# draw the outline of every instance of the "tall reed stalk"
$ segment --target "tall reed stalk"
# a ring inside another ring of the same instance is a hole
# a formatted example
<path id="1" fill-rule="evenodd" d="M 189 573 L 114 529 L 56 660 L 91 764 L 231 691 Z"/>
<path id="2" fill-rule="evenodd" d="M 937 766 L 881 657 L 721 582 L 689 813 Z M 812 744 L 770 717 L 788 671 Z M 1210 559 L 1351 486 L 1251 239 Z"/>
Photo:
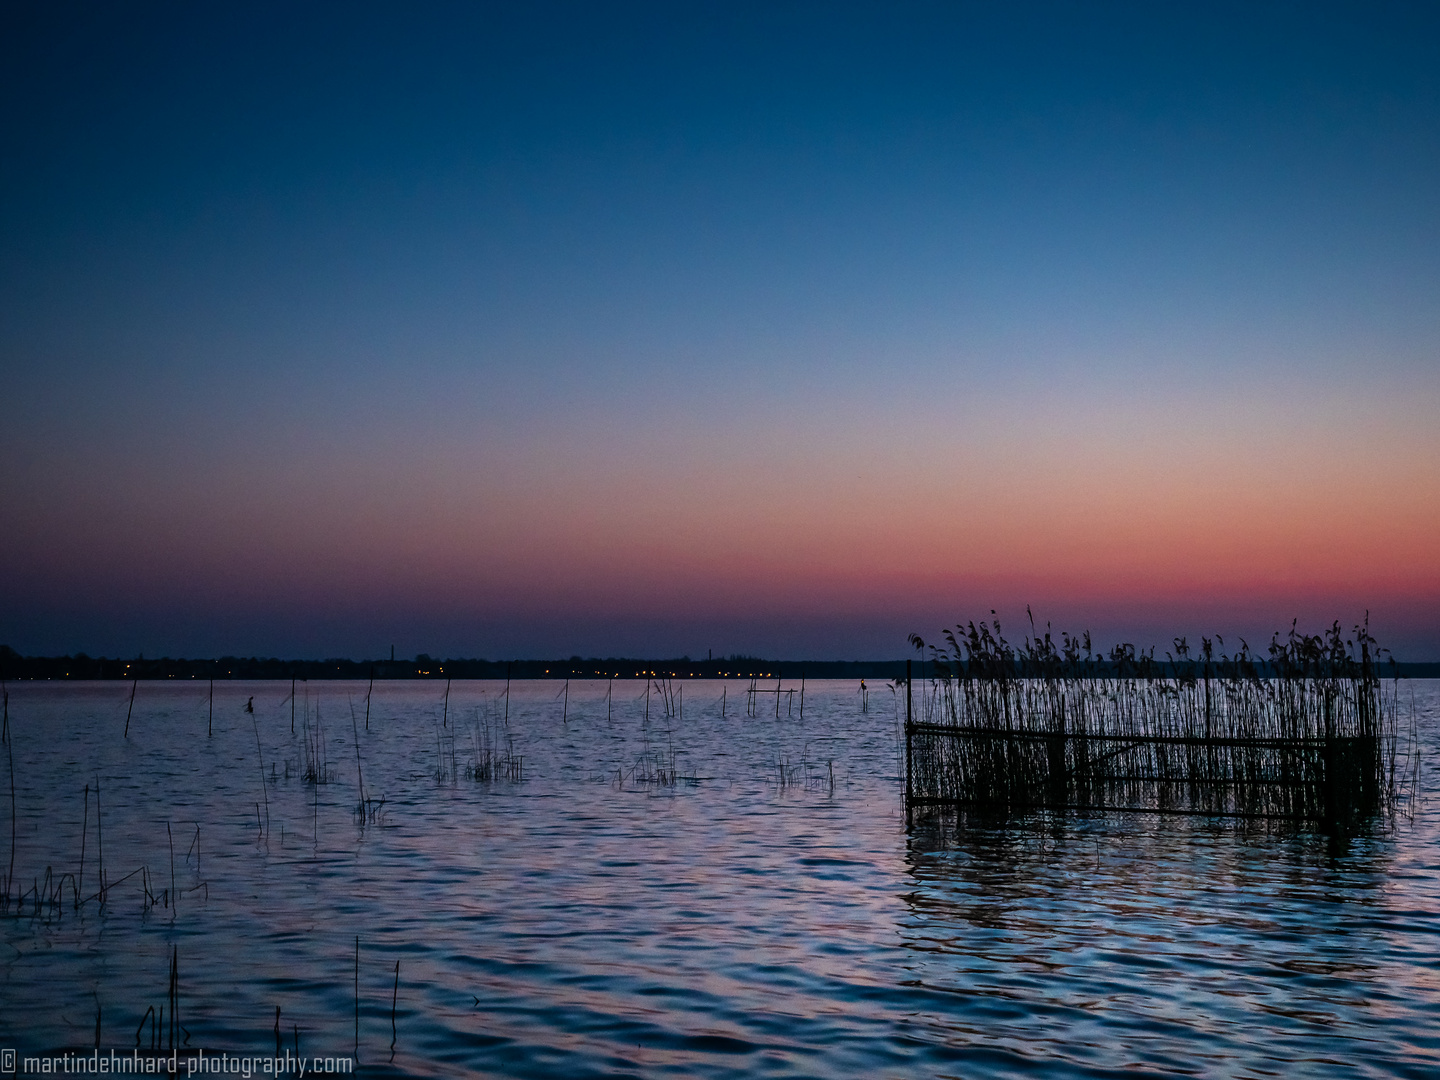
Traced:
<path id="1" fill-rule="evenodd" d="M 943 645 L 933 648 L 914 636 L 911 642 L 929 655 L 933 676 L 924 690 L 922 716 L 907 723 L 907 800 L 911 805 L 954 804 L 1006 811 L 1024 807 L 1076 809 L 1140 808 L 1171 812 L 1319 821 L 1344 827 L 1392 808 L 1397 797 L 1397 690 L 1378 675 L 1381 651 L 1365 623 L 1346 636 L 1337 621 L 1325 635 L 1276 634 L 1264 658 L 1253 654 L 1243 639 L 1233 656 L 1215 650 L 1224 640 L 1203 638 L 1197 651 L 1179 637 L 1164 662 L 1127 644 L 1102 654 L 1093 649 L 1090 637 L 1033 633 L 1017 648 L 983 621 L 945 632 Z"/>

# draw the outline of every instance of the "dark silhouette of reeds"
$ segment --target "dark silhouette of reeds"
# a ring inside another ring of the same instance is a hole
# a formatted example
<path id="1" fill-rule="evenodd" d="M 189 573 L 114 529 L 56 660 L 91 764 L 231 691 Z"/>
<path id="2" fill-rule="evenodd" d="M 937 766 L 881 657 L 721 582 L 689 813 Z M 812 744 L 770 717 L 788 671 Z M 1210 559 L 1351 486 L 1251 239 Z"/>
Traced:
<path id="1" fill-rule="evenodd" d="M 628 772 L 623 768 L 617 769 L 616 787 L 623 791 L 627 782 L 638 788 L 675 788 L 684 780 L 690 779 L 680 775 L 674 750 L 669 748 L 668 756 L 664 751 L 650 749 L 647 744 Z"/>
<path id="2" fill-rule="evenodd" d="M 1308 821 L 1342 829 L 1392 809 L 1397 801 L 1397 695 L 1378 673 L 1382 654 L 1365 623 L 1346 636 L 1337 621 L 1325 635 L 1275 634 L 1265 657 L 1254 656 L 1245 642 L 1234 656 L 1215 652 L 1222 639 L 1203 638 L 1197 652 L 1181 637 L 1164 662 L 1124 644 L 1103 655 L 1094 650 L 1088 633 L 1079 637 L 1035 633 L 1016 648 L 1001 635 L 998 619 L 945 631 L 943 647 L 928 646 L 914 635 L 910 641 L 930 659 L 933 672 L 917 715 L 907 689 L 906 806 L 946 805 L 1006 812 L 1023 809 L 1134 810 Z"/>
<path id="3" fill-rule="evenodd" d="M 799 762 L 795 762 L 787 755 L 778 755 L 776 759 L 776 779 L 778 789 L 782 792 L 790 790 L 818 791 L 827 790 L 833 794 L 835 785 L 833 763 L 833 759 L 826 759 L 824 771 L 820 770 L 818 762 L 812 764 L 808 759 L 808 743 L 802 752 Z"/>
<path id="4" fill-rule="evenodd" d="M 314 727 L 311 726 L 307 701 L 302 720 L 302 748 L 304 755 L 304 763 L 302 771 L 302 780 L 308 784 L 321 785 L 330 783 L 334 776 L 328 764 L 328 749 L 324 738 L 319 699 L 317 695 Z"/>
<path id="5" fill-rule="evenodd" d="M 487 783 L 501 780 L 515 782 L 521 781 L 523 777 L 523 758 L 515 753 L 513 736 L 506 730 L 504 734 L 505 749 L 501 749 L 501 733 L 499 721 L 495 724 L 493 730 L 490 722 L 478 716 L 472 732 L 472 760 L 465 770 L 466 779 Z"/>
<path id="6" fill-rule="evenodd" d="M 352 728 L 357 764 L 357 776 L 358 798 L 355 811 L 358 822 L 362 827 L 369 822 L 377 822 L 382 812 L 385 800 L 383 796 L 377 801 L 369 796 L 364 784 L 360 750 L 358 740 L 358 728 L 354 708 L 351 700 Z"/>

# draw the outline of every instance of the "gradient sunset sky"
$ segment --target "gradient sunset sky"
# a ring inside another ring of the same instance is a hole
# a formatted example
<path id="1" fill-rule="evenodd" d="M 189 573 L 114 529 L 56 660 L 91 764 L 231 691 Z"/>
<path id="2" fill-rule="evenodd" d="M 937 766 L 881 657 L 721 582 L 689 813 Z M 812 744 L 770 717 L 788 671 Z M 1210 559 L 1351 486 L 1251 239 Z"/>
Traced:
<path id="1" fill-rule="evenodd" d="M 1440 7 L 1415 4 L 366 5 L 6 5 L 0 41 L 0 640 L 25 653 L 334 656 L 517 656 L 758 654 L 789 658 L 903 657 L 906 637 L 991 611 L 1019 632 L 1026 604 L 1059 627 L 1165 648 L 1173 635 L 1215 631 L 1261 644 L 1297 616 L 1308 629 L 1364 617 L 1401 659 L 1440 659 Z"/>

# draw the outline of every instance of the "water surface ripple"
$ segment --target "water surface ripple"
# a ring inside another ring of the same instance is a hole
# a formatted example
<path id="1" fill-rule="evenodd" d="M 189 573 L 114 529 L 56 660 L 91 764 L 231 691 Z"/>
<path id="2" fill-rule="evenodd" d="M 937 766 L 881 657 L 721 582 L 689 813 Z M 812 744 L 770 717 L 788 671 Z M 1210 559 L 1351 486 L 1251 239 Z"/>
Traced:
<path id="1" fill-rule="evenodd" d="M 314 1055 L 357 1053 L 363 1074 L 571 1077 L 656 1076 L 1440 1076 L 1440 812 L 1431 798 L 1396 828 L 1341 841 L 1214 822 L 1120 815 L 993 824 L 926 818 L 907 830 L 900 799 L 899 695 L 872 687 L 866 711 L 853 683 L 807 683 L 805 698 L 745 715 L 742 683 L 686 681 L 681 716 L 633 682 L 575 681 L 514 684 L 471 682 L 425 682 L 377 683 L 365 727 L 365 684 L 299 684 L 292 736 L 290 683 L 216 683 L 213 738 L 205 683 L 139 684 L 126 739 L 129 684 L 10 684 L 16 799 L 15 877 L 27 889 L 81 870 L 80 895 L 97 892 L 101 839 L 109 902 L 46 906 L 0 920 L 0 1044 L 26 1051 L 93 1047 L 98 1008 L 104 1047 L 132 1048 L 145 1009 L 165 1003 L 172 947 L 178 950 L 180 1019 L 193 1045 L 234 1054 L 274 1052 L 277 1005 L 284 1045 Z M 1423 763 L 1430 770 L 1440 728 L 1440 683 L 1413 684 Z M 486 739 L 523 759 L 522 780 L 470 780 Z M 361 819 L 356 752 L 365 788 L 379 814 Z M 306 782 L 307 754 L 327 783 Z"/>

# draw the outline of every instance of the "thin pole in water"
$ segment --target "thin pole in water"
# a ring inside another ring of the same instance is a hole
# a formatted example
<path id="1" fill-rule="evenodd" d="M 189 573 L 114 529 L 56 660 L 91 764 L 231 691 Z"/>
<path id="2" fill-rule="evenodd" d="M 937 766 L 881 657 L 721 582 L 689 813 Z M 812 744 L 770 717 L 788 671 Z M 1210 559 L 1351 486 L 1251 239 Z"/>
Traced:
<path id="1" fill-rule="evenodd" d="M 106 888 L 103 867 L 103 834 L 101 814 L 100 791 L 100 784 L 97 773 L 95 779 L 95 784 L 97 807 L 97 841 L 99 869 L 99 896 L 101 905 L 105 904 L 105 894 Z"/>
<path id="2" fill-rule="evenodd" d="M 265 826 L 264 835 L 268 839 L 269 832 L 268 789 L 263 770 L 263 751 L 258 730 L 258 721 L 252 713 L 252 722 L 257 743 L 257 754 L 259 758 L 260 772 L 262 783 L 262 793 L 265 803 Z M 258 806 L 257 808 L 257 819 L 258 817 Z"/>
<path id="3" fill-rule="evenodd" d="M 213 686 L 214 680 L 213 673 L 209 683 L 209 720 L 207 733 L 207 737 L 213 737 Z"/>
<path id="4" fill-rule="evenodd" d="M 172 960 L 170 978 L 170 1005 L 171 1019 L 169 1033 L 171 1051 L 175 1049 L 177 1037 L 181 1029 L 178 1017 L 178 944 L 172 947 Z"/>
<path id="5" fill-rule="evenodd" d="M 804 713 L 805 679 L 804 670 L 802 667 L 802 684 L 800 690 L 800 717 L 803 721 Z"/>
<path id="6" fill-rule="evenodd" d="M 564 690 L 564 699 L 562 707 L 562 725 L 568 724 L 568 691 L 570 676 L 567 674 Z"/>
<path id="7" fill-rule="evenodd" d="M 366 728 L 368 733 L 371 701 L 371 696 L 373 692 L 374 672 L 374 665 L 371 666 L 369 687 L 367 688 L 366 703 Z"/>
<path id="8" fill-rule="evenodd" d="M 84 790 L 84 811 L 82 823 L 82 845 L 79 874 L 77 881 L 77 891 L 83 891 L 83 872 L 85 859 L 86 841 L 88 830 L 88 806 L 89 784 L 87 783 Z"/>
<path id="9" fill-rule="evenodd" d="M 505 712 L 504 716 L 505 722 L 508 728 L 508 715 L 510 699 L 511 665 L 507 662 L 507 672 L 505 694 Z M 397 979 L 398 977 L 398 960 L 397 962 Z"/>
<path id="10" fill-rule="evenodd" d="M 612 672 L 609 677 L 609 684 L 607 688 L 607 722 L 611 721 L 611 715 L 613 696 L 613 687 L 614 675 Z"/>
<path id="11" fill-rule="evenodd" d="M 398 979 L 400 963 L 397 958 L 395 969 L 395 976 L 394 987 L 392 991 L 392 1042 L 391 1047 L 393 1056 L 397 1037 L 396 1026 L 396 1003 L 398 996 Z"/>
<path id="12" fill-rule="evenodd" d="M 907 659 L 906 670 L 906 801 L 907 828 L 913 824 L 913 775 L 912 771 L 913 753 L 913 739 L 912 660 Z"/>
<path id="13" fill-rule="evenodd" d="M 7 906 L 10 891 L 13 884 L 14 866 L 16 846 L 16 801 L 13 762 L 13 740 L 7 740 L 12 810 L 11 817 L 12 826 L 11 847 L 9 869 L 5 884 L 5 892 Z"/>
<path id="14" fill-rule="evenodd" d="M 133 705 L 135 697 L 136 687 L 138 683 L 138 666 L 132 680 L 132 692 L 127 710 L 127 716 L 124 737 L 128 739 L 128 729 L 130 725 L 131 716 L 133 712 Z"/>
<path id="15" fill-rule="evenodd" d="M 448 699 L 450 692 L 451 679 L 447 677 L 447 684 L 445 693 L 444 706 L 442 717 L 442 727 L 448 727 Z"/>

